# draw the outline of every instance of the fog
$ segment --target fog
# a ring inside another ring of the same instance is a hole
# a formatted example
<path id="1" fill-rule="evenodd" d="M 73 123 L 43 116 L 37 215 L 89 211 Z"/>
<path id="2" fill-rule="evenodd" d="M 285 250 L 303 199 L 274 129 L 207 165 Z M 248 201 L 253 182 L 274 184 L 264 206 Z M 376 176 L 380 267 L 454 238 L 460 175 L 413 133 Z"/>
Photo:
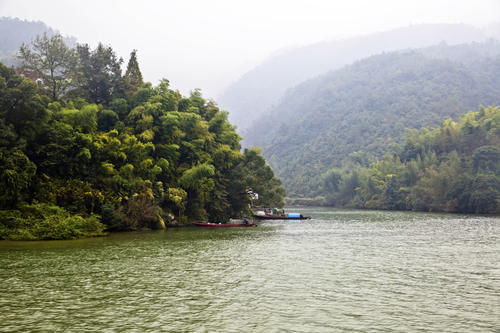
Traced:
<path id="1" fill-rule="evenodd" d="M 261 0 L 245 1 L 223 0 L 142 1 L 122 0 L 45 0 L 0 0 L 0 16 L 18 17 L 22 19 L 42 21 L 66 35 L 75 36 L 79 42 L 85 42 L 94 46 L 100 41 L 111 45 L 126 61 L 131 50 L 137 49 L 144 78 L 156 84 L 160 78 L 168 78 L 174 87 L 186 93 L 195 88 L 201 88 L 205 96 L 215 98 L 232 82 L 272 54 L 284 49 L 322 41 L 349 37 L 421 23 L 463 23 L 485 28 L 491 24 L 500 21 L 500 0 L 467 1 L 439 0 L 402 1 L 398 0 L 368 1 L 356 0 L 347 1 L 293 0 Z"/>

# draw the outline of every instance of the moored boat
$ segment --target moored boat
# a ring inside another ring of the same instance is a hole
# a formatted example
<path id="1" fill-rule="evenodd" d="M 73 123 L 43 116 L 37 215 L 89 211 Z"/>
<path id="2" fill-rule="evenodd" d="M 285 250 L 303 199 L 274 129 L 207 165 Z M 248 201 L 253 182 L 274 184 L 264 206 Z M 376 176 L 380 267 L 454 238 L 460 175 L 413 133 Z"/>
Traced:
<path id="1" fill-rule="evenodd" d="M 263 220 L 300 220 L 311 219 L 311 217 L 309 216 L 303 216 L 302 214 L 298 213 L 286 213 L 285 214 L 283 210 L 272 209 L 274 210 L 268 209 L 257 209 L 259 210 L 254 210 L 253 216 L 256 218 Z"/>
<path id="2" fill-rule="evenodd" d="M 229 223 L 218 223 L 206 222 L 200 221 L 191 223 L 195 226 L 202 227 L 249 227 L 256 226 L 257 224 L 253 222 L 251 222 L 247 220 L 243 220 L 239 221 L 232 221 Z"/>

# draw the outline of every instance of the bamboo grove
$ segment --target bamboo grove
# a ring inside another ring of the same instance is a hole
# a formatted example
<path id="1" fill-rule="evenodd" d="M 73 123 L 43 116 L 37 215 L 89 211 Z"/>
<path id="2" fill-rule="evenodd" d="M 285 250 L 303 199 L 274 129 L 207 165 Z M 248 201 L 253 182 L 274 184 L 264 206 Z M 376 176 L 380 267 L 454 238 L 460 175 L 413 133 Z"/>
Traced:
<path id="1" fill-rule="evenodd" d="M 69 48 L 59 35 L 38 37 L 29 45 L 23 45 L 19 51 L 20 67 L 15 70 L 0 64 L 0 209 L 0 239 L 64 239 L 99 235 L 106 231 L 162 228 L 167 223 L 187 223 L 192 220 L 222 221 L 247 214 L 250 204 L 283 206 L 284 190 L 257 148 L 240 152 L 240 138 L 227 119 L 227 113 L 219 109 L 215 102 L 203 98 L 199 89 L 186 96 L 170 88 L 168 80 L 164 79 L 156 86 L 143 82 L 135 49 L 131 54 L 124 75 L 121 69 L 123 60 L 117 57 L 111 47 L 100 44 L 93 50 L 87 44 Z"/>
<path id="2" fill-rule="evenodd" d="M 446 120 L 438 127 L 407 131 L 406 142 L 403 147 L 397 147 L 393 153 L 388 153 L 380 160 L 366 167 L 366 161 L 361 153 L 351 154 L 351 161 L 349 166 L 343 169 L 331 169 L 322 176 L 322 190 L 332 205 L 362 208 L 400 210 L 433 211 L 469 213 L 500 214 L 500 109 L 494 106 L 488 107 L 481 106 L 477 112 L 470 112 L 462 116 L 458 122 Z"/>

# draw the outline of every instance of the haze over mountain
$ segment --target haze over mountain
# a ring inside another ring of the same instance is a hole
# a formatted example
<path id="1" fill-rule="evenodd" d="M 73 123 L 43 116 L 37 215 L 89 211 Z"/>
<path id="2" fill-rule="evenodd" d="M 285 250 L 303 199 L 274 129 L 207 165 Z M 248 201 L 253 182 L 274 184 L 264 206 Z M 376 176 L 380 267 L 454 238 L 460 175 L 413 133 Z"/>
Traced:
<path id="1" fill-rule="evenodd" d="M 278 103 L 285 91 L 303 81 L 325 73 L 330 70 L 336 69 L 368 56 L 390 51 L 412 48 L 419 48 L 436 44 L 443 41 L 451 45 L 476 41 L 485 41 L 488 37 L 484 32 L 477 28 L 462 24 L 428 24 L 424 25 L 415 25 L 379 33 L 369 34 L 359 37 L 318 43 L 285 51 L 266 60 L 260 65 L 243 75 L 240 79 L 230 86 L 226 90 L 217 100 L 222 108 L 230 111 L 230 120 L 236 124 L 245 138 L 245 130 L 260 116 L 264 114 L 274 105 Z"/>
<path id="2" fill-rule="evenodd" d="M 163 77 L 167 79 L 184 94 L 189 94 L 190 90 L 200 87 L 204 96 L 216 100 L 228 85 L 243 74 L 256 66 L 276 51 L 331 40 L 371 34 L 416 24 L 433 24 L 437 23 L 454 24 L 461 23 L 482 28 L 494 22 L 500 21 L 500 2 L 496 0 L 466 1 L 446 0 L 422 0 L 416 1 L 382 0 L 375 1 L 361 0 L 339 1 L 315 0 L 262 0 L 244 1 L 222 0 L 212 1 L 194 0 L 172 1 L 149 0 L 139 3 L 133 0 L 108 1 L 96 0 L 77 1 L 57 0 L 44 1 L 34 0 L 0 0 L 0 15 L 43 22 L 65 34 L 76 36 L 78 40 L 94 47 L 100 42 L 106 45 L 112 45 L 118 55 L 126 57 L 132 49 L 137 49 L 145 80 L 157 84 Z"/>
<path id="3" fill-rule="evenodd" d="M 16 62 L 16 54 L 23 43 L 29 43 L 38 35 L 42 35 L 45 33 L 50 36 L 59 32 L 40 21 L 30 21 L 7 17 L 0 17 L 0 62 L 1 62 L 7 65 L 14 65 Z M 76 44 L 76 38 L 72 37 L 66 36 L 64 40 L 68 45 L 73 46 Z"/>
<path id="4" fill-rule="evenodd" d="M 288 91 L 281 101 L 274 109 L 248 129 L 246 138 L 247 144 L 261 146 L 264 150 L 264 155 L 283 182 L 290 196 L 307 196 L 313 194 L 317 187 L 321 174 L 331 168 L 342 166 L 353 152 L 361 152 L 360 159 L 380 158 L 383 153 L 389 151 L 395 143 L 403 144 L 405 128 L 420 128 L 424 126 L 435 126 L 449 117 L 456 119 L 469 110 L 476 110 L 480 104 L 489 105 L 500 103 L 500 43 L 490 40 L 490 42 L 451 46 L 444 44 L 420 50 L 394 52 L 373 56 L 327 74 L 305 82 Z"/>

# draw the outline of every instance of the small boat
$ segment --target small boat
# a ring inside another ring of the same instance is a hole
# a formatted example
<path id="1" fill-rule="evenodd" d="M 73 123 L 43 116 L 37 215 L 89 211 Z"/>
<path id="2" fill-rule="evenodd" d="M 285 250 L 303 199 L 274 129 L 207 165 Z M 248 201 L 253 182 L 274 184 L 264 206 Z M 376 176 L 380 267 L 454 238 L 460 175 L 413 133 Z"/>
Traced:
<path id="1" fill-rule="evenodd" d="M 202 222 L 195 222 L 191 223 L 195 226 L 202 227 L 250 227 L 255 226 L 258 224 L 248 221 L 244 220 L 243 222 L 233 223 L 222 223 Z"/>
<path id="2" fill-rule="evenodd" d="M 303 216 L 302 214 L 298 213 L 286 213 L 285 214 L 283 210 L 280 210 L 274 209 L 274 211 L 270 209 L 259 209 L 254 211 L 253 216 L 258 219 L 265 220 L 300 220 L 311 219 L 311 217 L 309 216 Z"/>

